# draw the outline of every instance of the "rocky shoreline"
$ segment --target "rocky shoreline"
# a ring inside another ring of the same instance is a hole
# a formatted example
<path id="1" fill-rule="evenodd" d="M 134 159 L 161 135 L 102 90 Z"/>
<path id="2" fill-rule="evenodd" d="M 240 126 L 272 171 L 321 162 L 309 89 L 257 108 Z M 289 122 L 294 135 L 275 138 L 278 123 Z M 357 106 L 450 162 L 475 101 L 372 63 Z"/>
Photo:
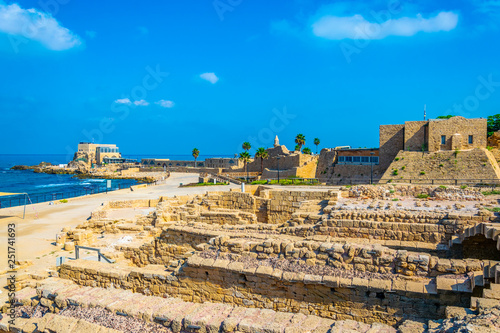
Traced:
<path id="1" fill-rule="evenodd" d="M 41 162 L 40 164 L 32 166 L 22 165 L 16 165 L 10 168 L 12 170 L 31 170 L 36 173 L 55 174 L 62 174 L 73 175 L 74 178 L 83 179 L 130 179 L 135 180 L 139 183 L 153 183 L 158 180 L 154 177 L 148 176 L 126 176 L 118 175 L 113 172 L 109 172 L 102 174 L 96 174 L 78 169 L 67 169 L 54 166 L 50 163 L 45 162 Z"/>

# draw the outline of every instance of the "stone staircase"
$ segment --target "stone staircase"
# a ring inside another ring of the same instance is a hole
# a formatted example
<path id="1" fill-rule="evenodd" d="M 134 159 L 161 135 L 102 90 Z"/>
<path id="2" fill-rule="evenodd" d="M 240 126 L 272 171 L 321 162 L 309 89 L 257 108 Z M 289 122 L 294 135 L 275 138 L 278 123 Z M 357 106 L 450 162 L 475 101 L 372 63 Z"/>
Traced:
<path id="1" fill-rule="evenodd" d="M 17 296 L 20 303 L 30 306 L 35 306 L 39 303 L 49 308 L 50 313 L 57 313 L 69 306 L 102 308 L 122 316 L 131 317 L 149 322 L 159 323 L 174 332 L 214 332 L 242 332 L 255 333 L 259 332 L 280 333 L 287 332 L 291 333 L 300 332 L 357 332 L 384 333 L 397 332 L 394 328 L 380 323 L 369 324 L 361 323 L 349 320 L 337 321 L 312 315 L 305 315 L 301 313 L 290 313 L 278 312 L 268 309 L 247 308 L 219 303 L 201 303 L 186 302 L 176 298 L 166 298 L 137 294 L 130 291 L 110 288 L 106 289 L 77 286 L 69 281 L 56 278 L 51 278 L 42 282 L 38 288 L 26 288 L 20 291 Z M 85 332 L 118 332 L 114 330 L 96 330 L 90 329 Z M 21 327 L 15 332 L 28 332 Z M 50 314 L 48 318 L 57 318 L 57 316 Z M 53 330 L 49 332 L 66 332 L 61 330 Z M 69 330 L 67 332 L 79 332 L 81 331 Z"/>
<path id="2" fill-rule="evenodd" d="M 471 308 L 475 310 L 479 311 L 497 306 L 500 306 L 500 284 L 496 283 L 491 283 L 489 287 L 482 290 L 482 297 L 471 297 Z"/>
<path id="3" fill-rule="evenodd" d="M 81 319 L 63 316 L 52 313 L 48 313 L 40 318 L 16 318 L 13 325 L 9 325 L 8 323 L 4 323 L 5 320 L 0 321 L 0 332 L 32 333 L 33 332 L 64 333 L 121 333 L 121 331 L 109 328 Z"/>
<path id="4" fill-rule="evenodd" d="M 487 239 L 491 239 L 497 242 L 497 250 L 500 250 L 500 223 L 480 223 L 473 226 L 467 227 L 469 228 L 464 229 L 463 233 L 452 237 L 449 244 L 450 248 L 454 244 L 461 244 L 466 238 L 474 236 L 479 234 L 484 235 Z"/>

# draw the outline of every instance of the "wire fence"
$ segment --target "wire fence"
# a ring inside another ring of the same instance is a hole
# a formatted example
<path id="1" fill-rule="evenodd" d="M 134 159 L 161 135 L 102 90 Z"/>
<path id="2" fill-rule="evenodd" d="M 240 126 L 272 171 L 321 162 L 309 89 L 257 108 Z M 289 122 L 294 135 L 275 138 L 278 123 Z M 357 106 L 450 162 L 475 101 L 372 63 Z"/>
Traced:
<path id="1" fill-rule="evenodd" d="M 101 193 L 114 191 L 122 189 L 126 189 L 137 184 L 118 184 L 109 188 L 105 186 L 97 186 L 87 187 L 81 190 L 60 192 L 53 193 L 39 194 L 29 195 L 29 199 L 26 200 L 26 204 L 37 204 L 35 203 L 54 201 L 67 199 L 77 197 L 88 195 Z M 7 208 L 12 207 L 21 206 L 25 204 L 25 195 L 17 195 L 19 196 L 5 197 L 0 200 L 0 208 Z"/>

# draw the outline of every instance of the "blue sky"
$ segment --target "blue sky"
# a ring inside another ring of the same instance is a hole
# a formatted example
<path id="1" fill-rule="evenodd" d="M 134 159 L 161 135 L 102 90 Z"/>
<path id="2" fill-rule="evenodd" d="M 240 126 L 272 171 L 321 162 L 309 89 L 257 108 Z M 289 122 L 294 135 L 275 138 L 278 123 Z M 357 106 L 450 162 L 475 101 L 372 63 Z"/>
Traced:
<path id="1" fill-rule="evenodd" d="M 0 123 L 0 153 L 67 153 L 75 149 L 79 140 L 118 144 L 124 154 L 188 154 L 195 146 L 204 154 L 231 154 L 240 152 L 242 141 L 249 141 L 255 146 L 271 147 L 277 133 L 281 142 L 292 148 L 295 134 L 305 133 L 306 145 L 314 149 L 312 138 L 321 138 L 320 148 L 347 145 L 358 147 L 378 147 L 378 125 L 422 119 L 425 103 L 429 118 L 451 113 L 469 117 L 483 117 L 500 112 L 499 25 L 500 1 L 368 1 L 350 2 L 291 0 L 263 1 L 259 0 L 101 1 L 52 0 L 5 2 L 0 1 Z"/>

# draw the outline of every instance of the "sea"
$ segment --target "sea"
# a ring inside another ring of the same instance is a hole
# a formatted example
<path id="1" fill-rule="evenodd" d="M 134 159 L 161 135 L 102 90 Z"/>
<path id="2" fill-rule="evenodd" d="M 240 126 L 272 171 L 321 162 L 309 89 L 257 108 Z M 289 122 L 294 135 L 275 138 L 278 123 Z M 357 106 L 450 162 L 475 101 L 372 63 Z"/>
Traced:
<path id="1" fill-rule="evenodd" d="M 42 162 L 47 162 L 54 165 L 65 164 L 69 163 L 68 154 L 0 154 L 0 192 L 17 193 L 28 193 L 27 197 L 23 195 L 11 196 L 0 196 L 0 208 L 23 205 L 26 197 L 28 203 L 34 203 L 61 200 L 73 197 L 80 196 L 124 188 L 128 188 L 133 185 L 137 184 L 137 181 L 125 179 L 121 180 L 111 179 L 111 188 L 108 188 L 108 184 L 106 179 L 81 179 L 75 178 L 71 175 L 56 175 L 40 173 L 36 173 L 31 170 L 11 170 L 11 167 L 17 165 L 37 165 Z M 191 160 L 194 158 L 190 155 L 123 155 L 124 158 L 136 159 L 139 163 L 142 158 L 167 158 L 173 160 Z M 210 157 L 230 157 L 221 155 L 199 155 L 199 160 Z"/>

